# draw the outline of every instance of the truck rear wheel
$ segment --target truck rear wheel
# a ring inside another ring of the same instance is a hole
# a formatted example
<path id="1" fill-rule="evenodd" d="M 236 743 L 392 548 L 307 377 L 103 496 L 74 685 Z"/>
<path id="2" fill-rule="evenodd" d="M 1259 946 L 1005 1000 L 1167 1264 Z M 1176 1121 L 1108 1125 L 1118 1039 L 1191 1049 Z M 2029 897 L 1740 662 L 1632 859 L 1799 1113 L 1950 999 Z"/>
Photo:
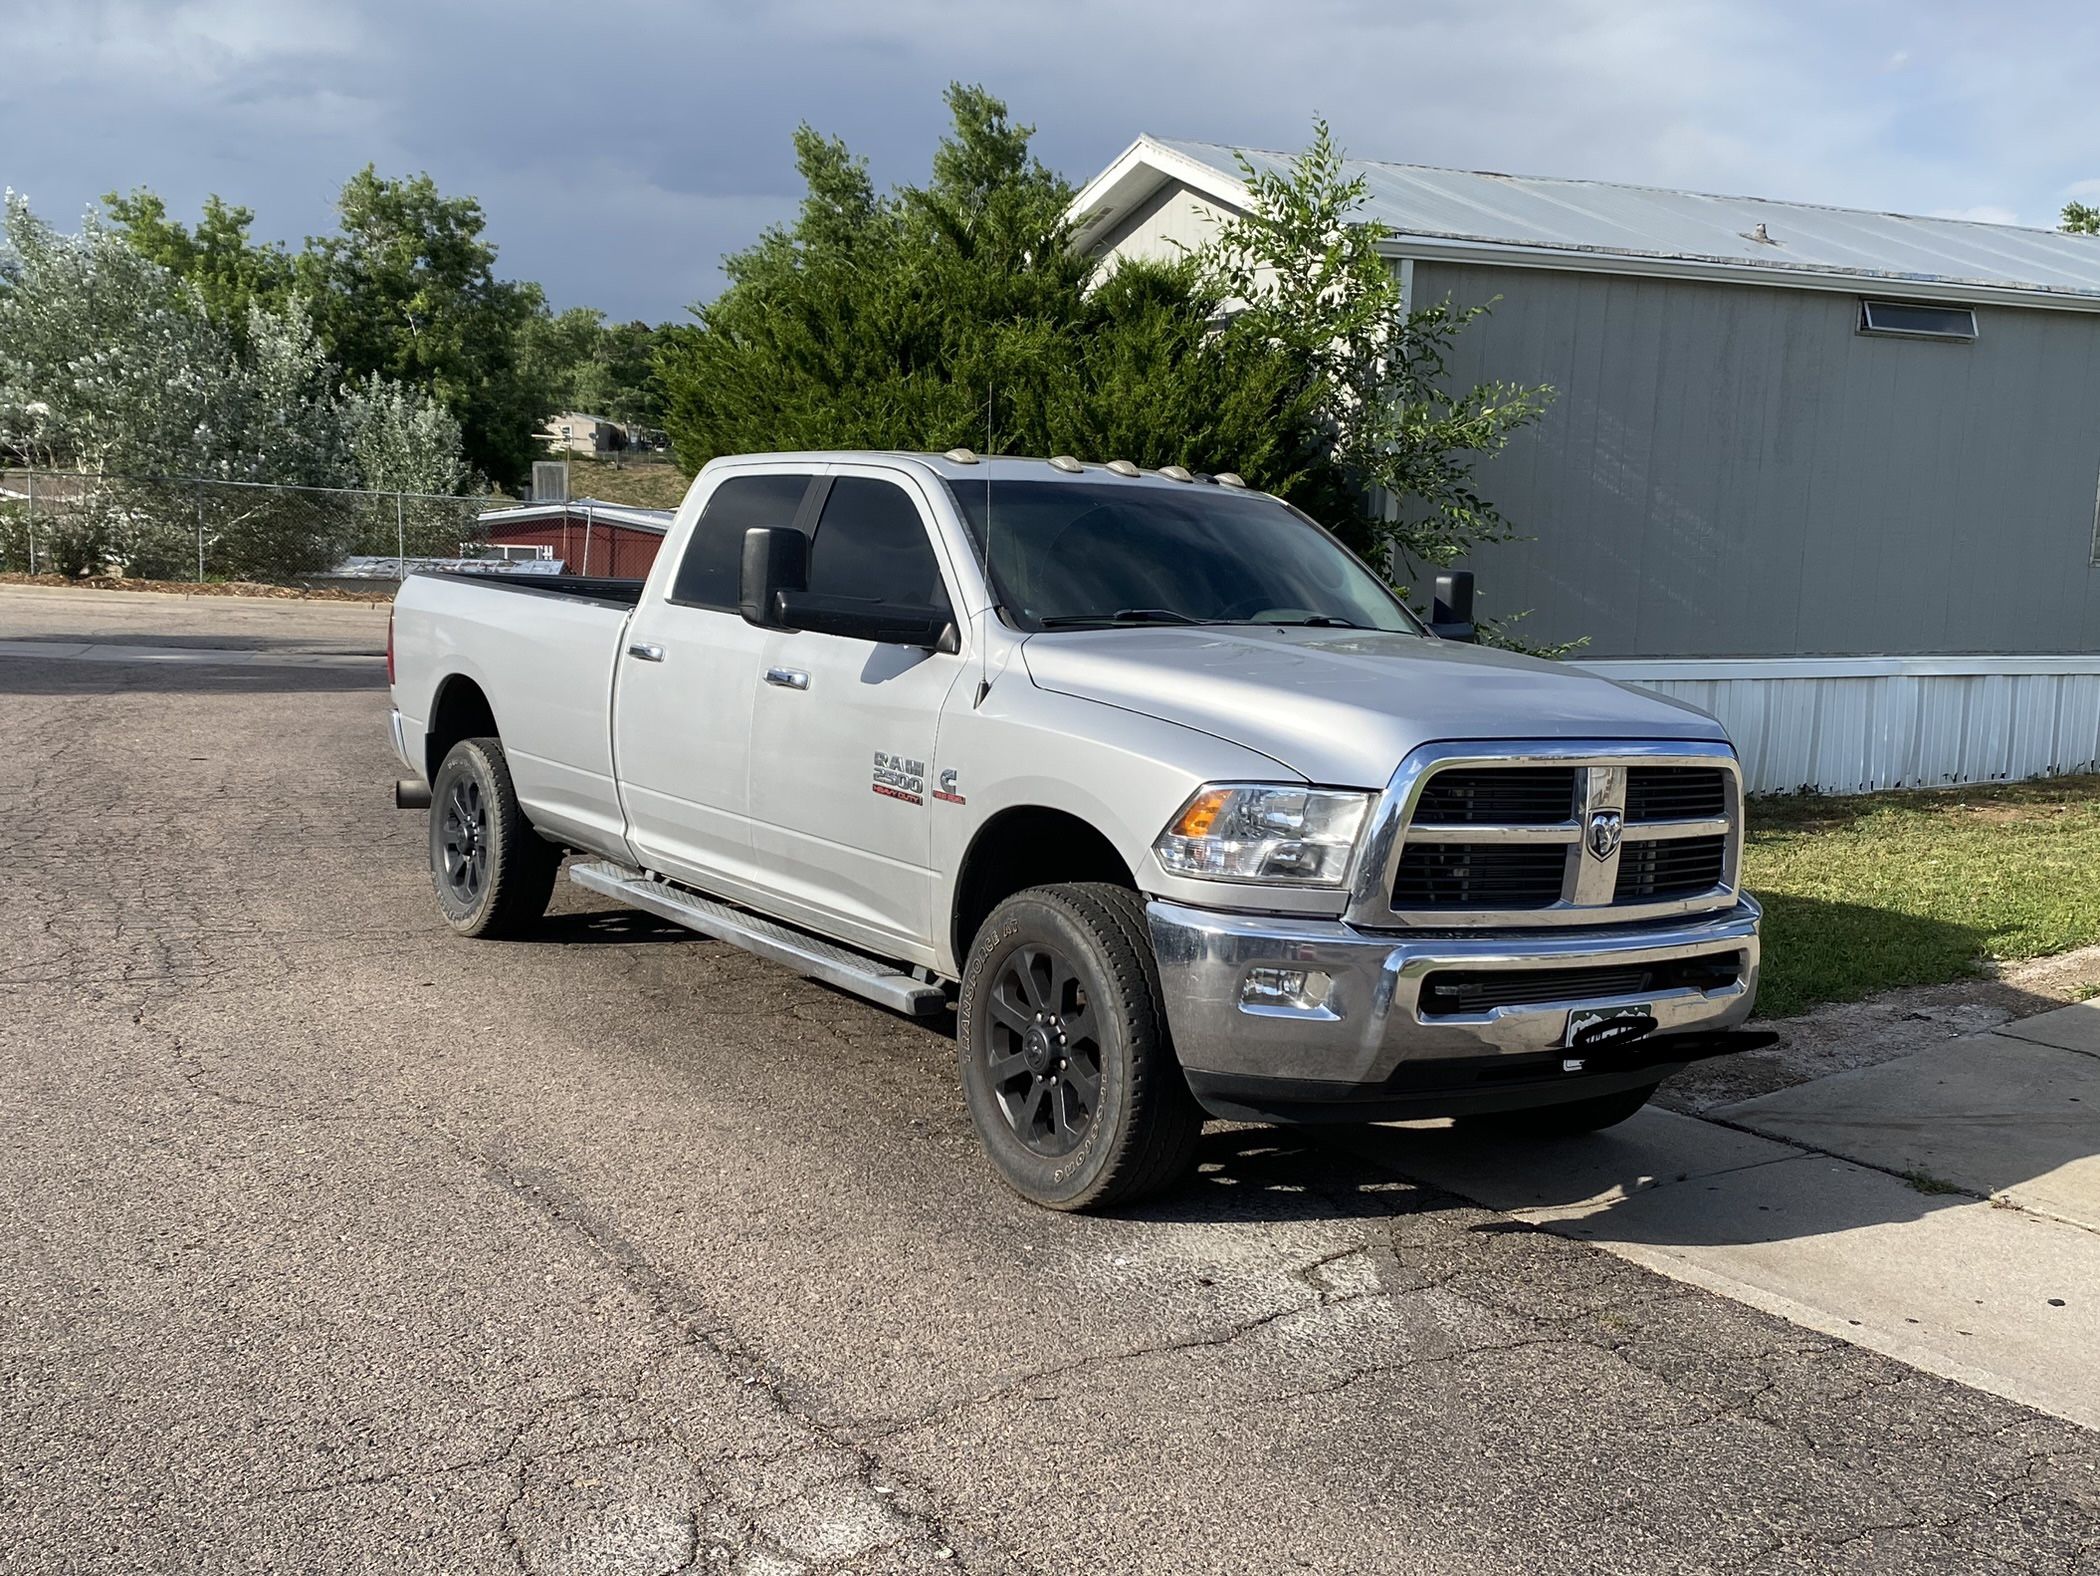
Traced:
<path id="1" fill-rule="evenodd" d="M 984 1146 L 1003 1181 L 1032 1202 L 1057 1210 L 1102 1209 L 1130 1203 L 1175 1184 L 1191 1169 L 1202 1119 L 1171 1049 L 1141 898 L 1120 886 L 1086 883 L 1032 888 L 1006 900 L 986 920 L 970 949 L 959 996 L 958 1052 L 965 1099 Z"/>
<path id="2" fill-rule="evenodd" d="M 560 851 L 536 835 L 520 808 L 500 741 L 491 736 L 463 740 L 449 750 L 433 782 L 429 828 L 429 848 L 433 882 L 444 919 L 460 935 L 486 939 L 520 935 L 544 914 L 561 859 Z"/>

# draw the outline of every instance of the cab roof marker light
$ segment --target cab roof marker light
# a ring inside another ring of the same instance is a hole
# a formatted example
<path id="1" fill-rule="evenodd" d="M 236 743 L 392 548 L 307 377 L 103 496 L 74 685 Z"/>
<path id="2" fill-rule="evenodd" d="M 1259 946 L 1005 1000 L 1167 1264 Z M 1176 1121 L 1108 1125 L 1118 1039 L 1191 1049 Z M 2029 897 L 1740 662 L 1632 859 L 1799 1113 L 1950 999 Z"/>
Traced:
<path id="1" fill-rule="evenodd" d="M 943 457 L 951 462 L 962 465 L 973 465 L 979 462 L 976 452 L 966 447 L 956 447 L 946 451 Z"/>
<path id="2" fill-rule="evenodd" d="M 1194 480 L 1193 473 L 1183 466 L 1177 465 L 1168 465 L 1160 468 L 1158 474 L 1162 477 L 1174 481 L 1187 483 Z"/>
<path id="3" fill-rule="evenodd" d="M 1127 460 L 1119 459 L 1108 462 L 1105 469 L 1116 475 L 1131 478 L 1137 478 L 1140 474 L 1139 467 L 1132 462 Z"/>
<path id="4" fill-rule="evenodd" d="M 1214 474 L 1212 479 L 1216 482 L 1225 486 L 1244 489 L 1249 485 L 1239 473 L 1228 471 L 1222 471 Z"/>
<path id="5" fill-rule="evenodd" d="M 1083 471 L 1083 464 L 1075 456 L 1061 454 L 1051 457 L 1047 462 L 1054 468 L 1067 473 L 1077 474 Z"/>

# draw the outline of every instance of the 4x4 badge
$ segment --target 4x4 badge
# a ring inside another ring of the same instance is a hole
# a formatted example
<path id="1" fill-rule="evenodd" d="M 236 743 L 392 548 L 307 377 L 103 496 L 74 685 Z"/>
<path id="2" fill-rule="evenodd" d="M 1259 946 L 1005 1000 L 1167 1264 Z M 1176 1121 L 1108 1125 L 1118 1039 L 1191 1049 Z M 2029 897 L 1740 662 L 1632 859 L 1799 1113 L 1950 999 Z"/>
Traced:
<path id="1" fill-rule="evenodd" d="M 1590 854 L 1601 861 L 1610 858 L 1620 845 L 1623 833 L 1623 814 L 1616 810 L 1599 810 L 1590 813 L 1586 836 L 1586 845 Z"/>

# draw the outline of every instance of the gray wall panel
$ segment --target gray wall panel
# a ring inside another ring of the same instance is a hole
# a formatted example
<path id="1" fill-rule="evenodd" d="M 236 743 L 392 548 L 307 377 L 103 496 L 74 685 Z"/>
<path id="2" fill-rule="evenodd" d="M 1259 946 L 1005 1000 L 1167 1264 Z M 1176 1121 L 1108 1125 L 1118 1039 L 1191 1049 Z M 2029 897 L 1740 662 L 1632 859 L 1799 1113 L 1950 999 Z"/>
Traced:
<path id="1" fill-rule="evenodd" d="M 1458 339 L 1453 378 L 1552 383 L 1560 395 L 1542 422 L 1481 468 L 1481 485 L 1535 541 L 1484 548 L 1476 560 L 1486 612 L 1534 609 L 1519 631 L 1541 643 L 1589 635 L 1595 657 L 2088 651 L 2100 641 L 2100 571 L 2091 564 L 2100 438 L 2100 315 L 1980 307 L 1978 341 L 1965 345 L 1859 336 L 1852 294 L 1422 262 L 1415 265 L 1416 300 L 1502 301 Z"/>

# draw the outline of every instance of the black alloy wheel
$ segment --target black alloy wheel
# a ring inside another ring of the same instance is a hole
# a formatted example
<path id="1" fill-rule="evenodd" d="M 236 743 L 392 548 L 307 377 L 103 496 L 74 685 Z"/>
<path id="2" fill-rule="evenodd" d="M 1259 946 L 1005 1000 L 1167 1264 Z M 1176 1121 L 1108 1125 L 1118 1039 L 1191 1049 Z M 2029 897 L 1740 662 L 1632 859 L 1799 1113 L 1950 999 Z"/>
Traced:
<path id="1" fill-rule="evenodd" d="M 461 908 L 477 907 L 487 884 L 488 846 L 488 815 L 480 781 L 474 775 L 464 774 L 455 777 L 440 813 L 440 876 Z"/>
<path id="2" fill-rule="evenodd" d="M 992 1043 L 987 1070 L 1003 1116 L 1021 1142 L 1032 1152 L 1054 1160 L 1078 1149 L 1099 1107 L 1102 1075 L 1101 1050 L 1089 992 L 1073 963 L 1051 945 L 1025 945 L 1008 958 L 996 978 L 989 1001 Z"/>
<path id="3" fill-rule="evenodd" d="M 1203 1117 L 1187 1088 L 1166 1023 L 1143 897 L 1127 888 L 1099 882 L 1030 887 L 995 907 L 971 942 L 958 995 L 958 1060 L 965 1101 L 985 1151 L 1002 1180 L 1031 1202 L 1058 1210 L 1100 1209 L 1129 1204 L 1173 1186 L 1192 1169 Z"/>
<path id="4" fill-rule="evenodd" d="M 525 935 L 545 912 L 562 857 L 561 849 L 538 836 L 520 806 L 501 742 L 492 736 L 460 741 L 448 751 L 433 781 L 429 826 L 429 855 L 433 885 L 444 920 L 457 932 L 470 938 Z"/>

